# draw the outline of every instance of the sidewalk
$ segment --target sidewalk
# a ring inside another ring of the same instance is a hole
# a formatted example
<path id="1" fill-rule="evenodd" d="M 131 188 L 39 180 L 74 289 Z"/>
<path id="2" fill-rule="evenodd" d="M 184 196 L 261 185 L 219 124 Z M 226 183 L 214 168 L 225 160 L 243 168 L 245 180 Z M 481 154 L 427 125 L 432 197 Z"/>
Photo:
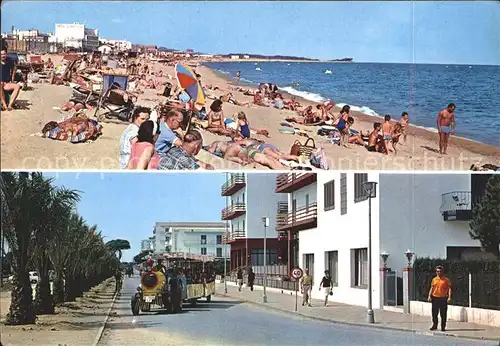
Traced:
<path id="1" fill-rule="evenodd" d="M 234 282 L 227 282 L 227 296 L 272 309 L 305 317 L 330 322 L 384 329 L 406 331 L 427 335 L 445 335 L 465 338 L 491 340 L 500 341 L 500 328 L 455 321 L 447 321 L 447 332 L 433 332 L 429 331 L 431 323 L 430 317 L 420 316 L 382 310 L 375 310 L 375 324 L 366 324 L 366 307 L 352 306 L 334 302 L 325 307 L 323 301 L 317 300 L 312 300 L 312 307 L 302 307 L 302 296 L 298 295 L 298 309 L 295 313 L 295 295 L 285 290 L 283 294 L 267 290 L 267 303 L 263 303 L 262 299 L 263 293 L 261 286 L 254 286 L 254 292 L 250 291 L 247 286 L 239 293 Z M 224 283 L 216 283 L 216 295 L 224 295 Z"/>
<path id="2" fill-rule="evenodd" d="M 99 333 L 101 333 L 104 322 L 114 301 L 114 292 L 115 286 L 114 279 L 110 278 L 84 294 L 83 298 L 77 298 L 76 302 L 68 302 L 56 308 L 56 314 L 39 316 L 35 324 L 20 326 L 7 326 L 3 324 L 10 305 L 10 292 L 1 292 L 0 297 L 0 326 L 1 342 L 5 345 L 26 345 L 83 346 L 91 346 Z"/>

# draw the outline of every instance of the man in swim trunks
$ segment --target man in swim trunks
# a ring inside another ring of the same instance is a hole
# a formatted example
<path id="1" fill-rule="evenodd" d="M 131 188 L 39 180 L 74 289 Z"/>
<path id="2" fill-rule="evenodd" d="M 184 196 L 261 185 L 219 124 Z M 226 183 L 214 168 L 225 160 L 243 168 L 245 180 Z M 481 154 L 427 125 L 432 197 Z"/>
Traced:
<path id="1" fill-rule="evenodd" d="M 439 135 L 439 150 L 440 154 L 446 155 L 447 148 L 449 136 L 454 134 L 455 128 L 455 117 L 454 112 L 456 107 L 454 103 L 450 103 L 446 109 L 442 110 L 438 113 L 437 122 L 437 127 Z"/>
<path id="2" fill-rule="evenodd" d="M 384 123 L 382 126 L 383 135 L 385 143 L 387 149 L 392 138 L 393 125 L 391 123 L 391 116 L 387 114 L 387 115 L 384 116 Z"/>
<path id="3" fill-rule="evenodd" d="M 381 125 L 380 123 L 376 122 L 373 127 L 374 127 L 373 131 L 370 134 L 368 140 L 367 150 L 371 152 L 375 152 L 384 153 L 388 156 L 388 151 L 385 142 L 384 138 L 380 135 Z"/>

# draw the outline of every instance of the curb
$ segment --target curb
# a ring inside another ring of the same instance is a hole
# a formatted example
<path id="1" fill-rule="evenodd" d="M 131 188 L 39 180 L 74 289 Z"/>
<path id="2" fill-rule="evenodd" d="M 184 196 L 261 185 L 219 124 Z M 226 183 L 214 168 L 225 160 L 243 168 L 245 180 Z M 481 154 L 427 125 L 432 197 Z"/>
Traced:
<path id="1" fill-rule="evenodd" d="M 115 293 L 112 299 L 110 308 L 108 310 L 106 314 L 102 325 L 99 329 L 97 334 L 92 344 L 92 346 L 97 346 L 103 336 L 104 330 L 107 324 L 110 317 L 111 312 L 114 306 L 118 293 Z"/>
<path id="2" fill-rule="evenodd" d="M 379 325 L 365 324 L 341 321 L 337 321 L 321 317 L 315 317 L 298 312 L 292 311 L 285 309 L 267 305 L 248 300 L 244 298 L 222 293 L 215 293 L 215 296 L 242 300 L 248 304 L 271 310 L 278 311 L 289 315 L 302 317 L 310 320 L 326 322 L 334 324 L 369 328 L 382 330 L 386 330 L 410 333 L 416 335 L 430 336 L 447 337 L 453 337 L 462 339 L 492 341 L 498 341 L 500 342 L 498 338 L 488 337 L 483 337 L 465 336 L 452 333 L 430 332 L 392 327 L 390 327 Z"/>

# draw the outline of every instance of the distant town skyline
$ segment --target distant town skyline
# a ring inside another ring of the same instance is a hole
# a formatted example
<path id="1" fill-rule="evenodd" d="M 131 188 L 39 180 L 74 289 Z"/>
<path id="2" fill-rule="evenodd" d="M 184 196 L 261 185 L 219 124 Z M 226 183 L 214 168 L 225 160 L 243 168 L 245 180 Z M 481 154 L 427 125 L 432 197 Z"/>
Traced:
<path id="1" fill-rule="evenodd" d="M 351 2 L 242 2 L 238 1 L 224 2 L 118 2 L 102 1 L 96 2 L 8 1 L 2 3 L 2 32 L 9 32 L 12 26 L 24 30 L 35 28 L 43 32 L 53 32 L 55 24 L 79 22 L 99 30 L 101 38 L 112 39 L 125 39 L 138 44 L 150 44 L 183 50 L 191 48 L 199 52 L 218 54 L 241 53 L 264 55 L 285 55 L 325 60 L 352 57 L 357 62 L 463 64 L 482 65 L 500 65 L 500 3 L 490 1 L 461 1 L 395 2 L 391 1 Z"/>

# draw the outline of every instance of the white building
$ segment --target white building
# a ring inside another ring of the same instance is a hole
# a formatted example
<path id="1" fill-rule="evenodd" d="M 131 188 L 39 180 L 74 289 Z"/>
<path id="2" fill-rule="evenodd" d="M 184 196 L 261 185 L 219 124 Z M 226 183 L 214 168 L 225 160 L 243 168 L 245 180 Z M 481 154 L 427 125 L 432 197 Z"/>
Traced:
<path id="1" fill-rule="evenodd" d="M 99 33 L 97 29 L 86 28 L 84 24 L 76 23 L 71 24 L 55 24 L 55 35 L 57 43 L 62 43 L 65 48 L 69 48 L 70 47 L 79 50 L 90 51 L 94 51 L 98 49 L 99 45 Z"/>
<path id="2" fill-rule="evenodd" d="M 240 56 L 238 55 L 232 55 L 229 57 L 233 60 L 239 60 L 240 58 Z"/>
<path id="3" fill-rule="evenodd" d="M 264 254 L 264 239 L 266 234 L 268 264 L 279 264 L 283 256 L 282 251 L 287 243 L 279 241 L 276 229 L 276 215 L 275 210 L 280 203 L 286 202 L 286 195 L 275 193 L 276 173 L 252 174 L 238 173 L 236 174 L 228 174 L 228 179 L 221 189 L 221 195 L 226 197 L 226 206 L 221 213 L 221 219 L 229 222 L 227 238 L 227 242 L 231 247 L 231 266 L 233 270 L 242 266 L 263 266 Z M 264 228 L 263 217 L 269 217 L 269 227 Z"/>
<path id="4" fill-rule="evenodd" d="M 122 40 L 102 39 L 99 40 L 101 44 L 105 44 L 111 46 L 114 50 L 121 51 L 127 51 L 132 49 L 132 44 L 130 41 Z"/>
<path id="5" fill-rule="evenodd" d="M 484 190 L 485 182 L 484 175 L 455 174 L 411 174 L 343 173 L 325 172 L 317 175 L 317 179 L 310 179 L 311 173 L 287 174 L 279 175 L 276 191 L 288 193 L 289 204 L 286 222 L 278 224 L 278 231 L 288 231 L 292 256 L 291 265 L 295 264 L 293 258 L 297 258 L 299 267 L 309 269 L 314 279 L 313 298 L 324 298 L 318 287 L 325 270 L 330 270 L 334 283 L 332 300 L 353 305 L 367 305 L 369 209 L 369 203 L 362 184 L 367 181 L 377 182 L 377 196 L 371 199 L 372 231 L 372 276 L 373 308 L 380 308 L 383 304 L 380 269 L 384 266 L 380 254 L 388 252 L 387 266 L 398 273 L 408 264 L 404 253 L 408 248 L 418 257 L 451 258 L 476 256 L 481 253 L 479 241 L 470 239 L 468 221 L 471 216 L 472 201 Z"/>
<path id="6" fill-rule="evenodd" d="M 217 222 L 157 222 L 154 229 L 155 243 L 155 252 L 184 252 L 188 253 L 214 256 L 218 258 L 228 257 L 228 250 L 229 246 L 223 244 L 223 237 L 226 232 L 226 227 L 225 223 Z"/>
<path id="7" fill-rule="evenodd" d="M 111 45 L 107 44 L 103 44 L 98 47 L 98 51 L 105 55 L 106 55 L 110 54 L 113 50 L 113 47 Z"/>

